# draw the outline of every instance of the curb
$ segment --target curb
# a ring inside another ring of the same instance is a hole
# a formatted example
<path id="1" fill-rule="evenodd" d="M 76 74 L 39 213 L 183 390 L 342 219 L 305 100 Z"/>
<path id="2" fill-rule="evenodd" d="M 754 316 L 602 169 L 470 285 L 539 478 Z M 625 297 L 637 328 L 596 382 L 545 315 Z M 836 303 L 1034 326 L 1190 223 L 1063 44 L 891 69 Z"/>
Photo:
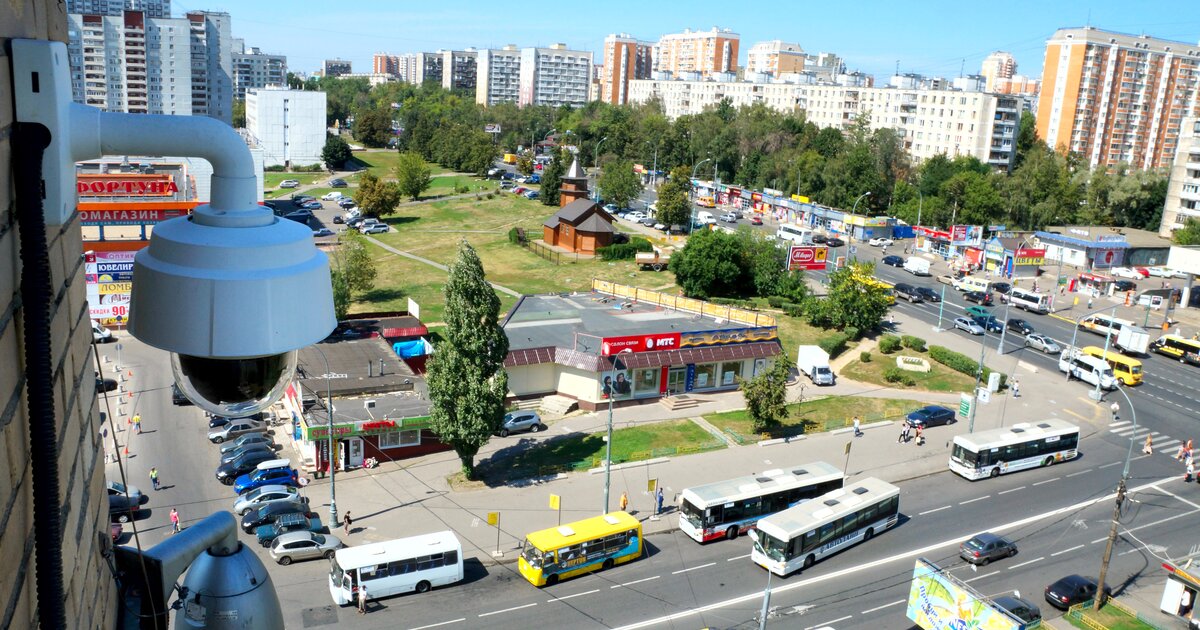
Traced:
<path id="1" fill-rule="evenodd" d="M 875 428 L 879 428 L 891 425 L 895 421 L 887 420 L 886 420 L 860 425 L 860 430 L 863 430 Z M 853 427 L 844 427 L 846 428 L 837 429 L 833 431 L 826 432 L 827 434 L 834 435 L 838 435 L 848 433 L 853 433 L 854 429 Z"/>
<path id="2" fill-rule="evenodd" d="M 662 457 L 651 459 L 614 465 L 609 468 L 613 471 L 623 470 L 629 468 L 665 463 L 669 462 L 671 458 Z M 587 472 L 592 475 L 603 473 L 605 470 L 604 466 L 596 468 L 590 469 Z"/>
<path id="3" fill-rule="evenodd" d="M 800 435 L 796 436 L 793 436 L 760 441 L 756 443 L 760 447 L 770 446 L 778 444 L 786 444 L 795 441 L 799 441 L 807 439 L 807 435 Z"/>

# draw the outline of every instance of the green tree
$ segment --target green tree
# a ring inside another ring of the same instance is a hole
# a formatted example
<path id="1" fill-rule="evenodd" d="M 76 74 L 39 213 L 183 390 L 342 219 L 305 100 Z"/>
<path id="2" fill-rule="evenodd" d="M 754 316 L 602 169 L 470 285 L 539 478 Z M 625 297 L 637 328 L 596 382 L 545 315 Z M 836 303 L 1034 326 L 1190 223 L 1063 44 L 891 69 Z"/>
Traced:
<path id="1" fill-rule="evenodd" d="M 432 181 L 430 168 L 423 158 L 417 153 L 409 151 L 400 154 L 397 164 L 393 170 L 400 192 L 414 201 L 418 199 L 421 193 L 428 189 Z"/>
<path id="2" fill-rule="evenodd" d="M 685 167 L 677 167 L 671 174 L 670 179 L 660 186 L 656 203 L 656 217 L 667 226 L 682 225 L 688 225 L 691 219 L 691 206 L 689 199 L 690 183 L 688 179 L 688 173 Z"/>
<path id="3" fill-rule="evenodd" d="M 245 101 L 241 99 L 236 99 L 233 101 L 232 114 L 232 125 L 235 129 L 244 128 L 246 125 L 246 110 Z"/>
<path id="4" fill-rule="evenodd" d="M 829 274 L 828 292 L 826 297 L 812 301 L 806 306 L 807 314 L 814 325 L 839 328 L 854 327 L 862 331 L 872 330 L 878 327 L 889 308 L 888 296 L 884 288 L 864 284 L 859 279 L 874 276 L 874 265 L 870 263 L 852 263 L 847 266 Z"/>
<path id="5" fill-rule="evenodd" d="M 359 188 L 354 197 L 365 216 L 376 217 L 383 217 L 393 212 L 401 200 L 402 195 L 400 187 L 396 182 L 384 182 L 368 171 L 362 174 L 359 179 Z"/>
<path id="6" fill-rule="evenodd" d="M 554 150 L 550 162 L 544 166 L 541 178 L 540 200 L 543 205 L 555 207 L 559 206 L 559 192 L 564 174 L 569 165 L 570 154 L 562 150 Z"/>
<path id="7" fill-rule="evenodd" d="M 1025 157 L 1038 141 L 1035 116 L 1030 112 L 1022 112 L 1020 119 L 1016 140 L 1016 152 L 1014 159 L 1013 167 L 1015 168 L 1019 166 Z"/>
<path id="8" fill-rule="evenodd" d="M 788 416 L 787 403 L 787 383 L 790 373 L 790 361 L 785 351 L 776 357 L 770 367 L 761 371 L 750 380 L 741 380 L 739 386 L 743 394 L 748 413 L 752 419 L 754 432 L 759 433 L 768 431 L 781 425 Z"/>
<path id="9" fill-rule="evenodd" d="M 329 136 L 323 148 L 321 156 L 326 166 L 331 169 L 340 169 L 351 159 L 352 155 L 351 149 L 346 141 L 339 136 Z"/>
<path id="10" fill-rule="evenodd" d="M 369 245 L 359 232 L 351 230 L 340 233 L 339 240 L 339 245 L 336 256 L 336 268 L 345 285 L 344 289 L 348 292 L 347 303 L 350 295 L 363 293 L 373 288 L 377 274 L 373 260 L 370 255 Z M 338 291 L 338 284 L 334 283 L 334 289 Z"/>
<path id="11" fill-rule="evenodd" d="M 286 82 L 289 89 L 299 90 L 304 88 L 304 81 L 295 74 L 289 71 L 286 76 Z"/>
<path id="12" fill-rule="evenodd" d="M 369 109 L 358 113 L 355 118 L 354 127 L 354 137 L 368 147 L 384 147 L 394 136 L 392 128 L 392 115 L 390 110 L 382 109 Z"/>
<path id="13" fill-rule="evenodd" d="M 502 422 L 504 411 L 504 400 L 508 387 L 503 362 L 508 350 L 508 340 L 499 322 L 500 300 L 486 280 L 482 264 L 474 249 L 464 240 L 460 245 L 456 259 L 450 266 L 445 287 L 444 338 L 428 362 L 426 376 L 431 404 L 430 419 L 432 428 L 442 442 L 452 446 L 460 459 L 464 477 L 475 479 L 474 457 Z"/>
<path id="14" fill-rule="evenodd" d="M 533 165 L 533 161 L 531 157 L 527 155 L 519 155 L 516 164 L 517 171 L 523 175 L 528 175 L 532 174 L 534 170 Z"/>
<path id="15" fill-rule="evenodd" d="M 713 296 L 737 296 L 753 292 L 754 282 L 747 258 L 743 240 L 737 235 L 718 230 L 700 230 L 690 236 L 685 247 L 672 255 L 669 265 L 670 270 L 676 274 L 676 281 L 686 296 L 703 299 Z"/>
<path id="16" fill-rule="evenodd" d="M 1187 246 L 1200 245 L 1200 220 L 1194 217 L 1188 217 L 1185 221 L 1183 227 L 1177 229 L 1172 232 L 1172 240 L 1176 245 L 1183 246 Z"/>
<path id="17" fill-rule="evenodd" d="M 340 269 L 333 269 L 331 273 L 331 278 L 333 290 L 333 297 L 335 312 L 335 317 L 340 321 L 347 317 L 352 298 L 352 293 L 349 284 L 345 275 Z"/>
<path id="18" fill-rule="evenodd" d="M 609 162 L 605 167 L 599 179 L 599 187 L 604 199 L 621 207 L 628 207 L 629 202 L 636 198 L 642 193 L 643 187 L 640 176 L 634 172 L 632 162 L 624 161 Z"/>

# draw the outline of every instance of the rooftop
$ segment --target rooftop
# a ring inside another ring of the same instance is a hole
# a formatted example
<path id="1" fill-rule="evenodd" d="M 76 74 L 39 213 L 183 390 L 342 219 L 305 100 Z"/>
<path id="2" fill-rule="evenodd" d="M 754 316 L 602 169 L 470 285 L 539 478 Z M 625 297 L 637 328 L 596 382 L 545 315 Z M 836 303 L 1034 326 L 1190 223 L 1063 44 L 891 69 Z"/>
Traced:
<path id="1" fill-rule="evenodd" d="M 1129 247 L 1142 248 L 1152 248 L 1156 247 L 1169 248 L 1172 244 L 1171 240 L 1162 237 L 1156 232 L 1124 227 L 1090 226 L 1046 226 L 1044 232 L 1054 233 L 1084 241 L 1096 241 L 1099 237 L 1118 236 L 1124 236 L 1125 240 Z"/>
<path id="2" fill-rule="evenodd" d="M 381 337 L 329 342 L 299 349 L 297 372 L 298 380 L 305 389 L 324 396 L 327 388 L 332 396 L 339 397 L 415 390 L 420 391 L 424 389 L 424 382 L 392 351 L 390 342 Z M 382 360 L 383 376 L 378 375 Z"/>

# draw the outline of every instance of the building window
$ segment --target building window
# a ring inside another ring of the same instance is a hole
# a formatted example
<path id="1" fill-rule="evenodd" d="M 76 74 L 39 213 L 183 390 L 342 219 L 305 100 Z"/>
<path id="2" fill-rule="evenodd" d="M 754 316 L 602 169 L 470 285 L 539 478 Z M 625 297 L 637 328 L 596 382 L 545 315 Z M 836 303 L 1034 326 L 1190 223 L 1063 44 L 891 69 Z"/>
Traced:
<path id="1" fill-rule="evenodd" d="M 379 434 L 379 444 L 380 448 L 396 448 L 419 445 L 421 441 L 419 429 Z"/>
<path id="2" fill-rule="evenodd" d="M 742 361 L 722 362 L 720 373 L 721 380 L 720 382 L 721 386 L 729 386 L 736 385 L 736 379 L 742 375 Z"/>
<path id="3" fill-rule="evenodd" d="M 656 394 L 659 392 L 659 383 L 661 368 L 651 368 L 649 369 L 639 369 L 634 372 L 634 389 L 635 395 Z"/>
<path id="4" fill-rule="evenodd" d="M 717 364 L 703 364 L 696 366 L 694 389 L 701 389 L 712 388 L 718 386 L 717 375 Z"/>

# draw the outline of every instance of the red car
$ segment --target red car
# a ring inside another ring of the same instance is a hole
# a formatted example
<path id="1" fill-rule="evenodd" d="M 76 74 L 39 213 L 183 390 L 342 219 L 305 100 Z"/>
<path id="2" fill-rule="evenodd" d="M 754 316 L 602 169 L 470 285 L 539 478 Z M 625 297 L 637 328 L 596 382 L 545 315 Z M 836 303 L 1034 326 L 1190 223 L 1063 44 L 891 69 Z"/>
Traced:
<path id="1" fill-rule="evenodd" d="M 1144 278 L 1148 278 L 1150 274 L 1149 270 L 1144 267 L 1133 267 L 1134 271 L 1138 273 Z"/>
<path id="2" fill-rule="evenodd" d="M 752 225 L 763 225 L 763 221 L 761 217 L 757 215 L 752 215 L 749 220 Z"/>
<path id="3" fill-rule="evenodd" d="M 530 189 L 528 189 L 524 187 L 519 186 L 514 188 L 513 187 L 512 192 L 515 194 L 521 194 Z"/>

